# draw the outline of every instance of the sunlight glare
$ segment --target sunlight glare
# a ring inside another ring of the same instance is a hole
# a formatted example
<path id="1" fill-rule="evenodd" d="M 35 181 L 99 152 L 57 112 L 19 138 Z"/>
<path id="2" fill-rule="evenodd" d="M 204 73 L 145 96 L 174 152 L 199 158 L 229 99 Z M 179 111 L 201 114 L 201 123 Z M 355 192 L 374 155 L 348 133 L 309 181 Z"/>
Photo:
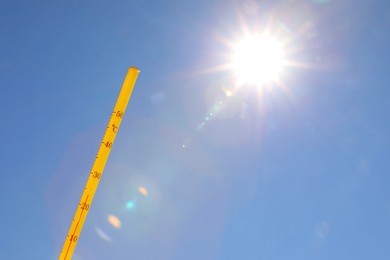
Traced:
<path id="1" fill-rule="evenodd" d="M 282 68 L 285 64 L 283 49 L 281 44 L 275 39 L 266 35 L 248 35 L 240 42 L 235 46 L 232 64 L 233 69 L 236 71 L 239 83 L 243 84 L 248 83 L 259 85 L 272 81 L 277 80 Z"/>

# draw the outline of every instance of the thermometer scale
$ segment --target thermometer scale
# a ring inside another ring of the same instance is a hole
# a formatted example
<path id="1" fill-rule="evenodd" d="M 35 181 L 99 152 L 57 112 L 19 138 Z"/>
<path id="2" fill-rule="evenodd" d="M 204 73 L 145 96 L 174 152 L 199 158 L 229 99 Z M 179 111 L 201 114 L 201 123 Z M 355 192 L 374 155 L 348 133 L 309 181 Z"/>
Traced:
<path id="1" fill-rule="evenodd" d="M 126 76 L 116 103 L 103 138 L 83 192 L 79 202 L 61 252 L 58 260 L 66 260 L 71 259 L 78 240 L 87 215 L 89 210 L 104 169 L 107 160 L 125 111 L 139 73 L 138 69 L 134 67 L 130 67 Z"/>

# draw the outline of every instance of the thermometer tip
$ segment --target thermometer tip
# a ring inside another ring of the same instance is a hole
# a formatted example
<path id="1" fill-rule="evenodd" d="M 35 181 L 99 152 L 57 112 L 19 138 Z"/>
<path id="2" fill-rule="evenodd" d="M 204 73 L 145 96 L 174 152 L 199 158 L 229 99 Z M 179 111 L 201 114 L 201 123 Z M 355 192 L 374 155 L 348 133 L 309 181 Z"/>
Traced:
<path id="1" fill-rule="evenodd" d="M 139 72 L 141 71 L 137 68 L 138 67 L 132 66 L 128 69 L 131 70 L 135 70 Z"/>

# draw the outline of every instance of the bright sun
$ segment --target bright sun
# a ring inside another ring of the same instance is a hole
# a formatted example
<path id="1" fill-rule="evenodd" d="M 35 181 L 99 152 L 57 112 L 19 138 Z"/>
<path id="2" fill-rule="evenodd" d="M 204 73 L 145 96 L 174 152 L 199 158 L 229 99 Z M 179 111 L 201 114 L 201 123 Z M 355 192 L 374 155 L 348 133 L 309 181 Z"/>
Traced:
<path id="1" fill-rule="evenodd" d="M 284 54 L 282 46 L 276 39 L 266 35 L 248 35 L 233 48 L 234 52 L 231 65 L 237 74 L 238 79 L 241 84 L 248 83 L 259 85 L 262 85 L 268 82 L 277 80 L 282 69 L 285 64 Z"/>

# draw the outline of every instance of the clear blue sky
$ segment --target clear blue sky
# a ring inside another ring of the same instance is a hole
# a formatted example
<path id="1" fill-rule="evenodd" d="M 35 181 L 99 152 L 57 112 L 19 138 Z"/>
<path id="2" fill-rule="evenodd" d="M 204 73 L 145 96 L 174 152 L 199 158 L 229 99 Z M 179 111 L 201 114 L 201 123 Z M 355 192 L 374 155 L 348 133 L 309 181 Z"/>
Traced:
<path id="1" fill-rule="evenodd" d="M 95 0 L 20 1 L 2 0 L 0 4 L 0 65 L 1 107 L 0 259 L 57 259 L 101 139 L 128 67 L 137 66 L 141 72 L 74 255 L 75 260 L 135 259 L 184 260 L 259 260 L 343 260 L 390 259 L 390 101 L 390 4 L 384 0 L 274 0 L 205 0 L 189 1 Z M 229 49 L 225 42 L 239 39 L 245 26 L 252 31 L 261 30 L 269 22 L 282 29 L 288 40 L 289 58 L 306 65 L 285 68 L 282 80 L 285 85 L 261 90 L 245 84 L 230 97 L 225 90 L 235 86 L 230 71 L 204 71 L 225 62 Z"/>

